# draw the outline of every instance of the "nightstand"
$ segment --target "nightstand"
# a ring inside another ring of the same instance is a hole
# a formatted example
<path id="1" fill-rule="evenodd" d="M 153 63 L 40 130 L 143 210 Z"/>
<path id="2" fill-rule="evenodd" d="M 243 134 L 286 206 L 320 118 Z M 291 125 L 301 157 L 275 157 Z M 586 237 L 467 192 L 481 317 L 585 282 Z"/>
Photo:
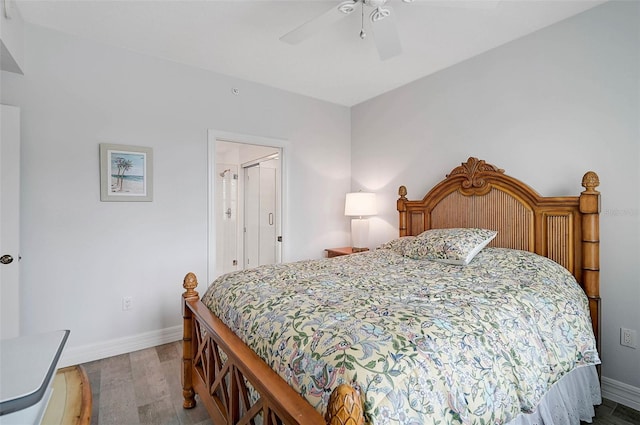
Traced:
<path id="1" fill-rule="evenodd" d="M 366 248 L 362 248 L 354 250 L 352 247 L 343 247 L 341 248 L 335 248 L 325 249 L 326 252 L 327 250 L 327 258 L 331 258 L 339 256 L 347 255 L 355 253 L 360 252 L 368 251 L 370 249 Z"/>

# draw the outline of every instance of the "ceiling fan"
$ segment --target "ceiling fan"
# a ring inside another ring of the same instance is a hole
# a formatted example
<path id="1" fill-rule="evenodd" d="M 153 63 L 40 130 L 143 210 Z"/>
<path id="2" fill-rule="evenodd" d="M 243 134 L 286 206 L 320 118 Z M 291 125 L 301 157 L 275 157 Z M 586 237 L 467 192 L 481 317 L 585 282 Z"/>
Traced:
<path id="1" fill-rule="evenodd" d="M 387 3 L 388 0 L 346 0 L 321 15 L 303 24 L 281 37 L 280 40 L 293 44 L 297 44 L 356 10 L 358 4 L 361 4 L 362 22 L 360 37 L 364 39 L 367 35 L 364 29 L 364 23 L 365 7 L 369 8 L 368 14 L 374 34 L 375 43 L 381 59 L 385 60 L 400 54 L 402 49 L 392 9 Z M 401 0 L 407 4 L 414 0 Z"/>
<path id="2" fill-rule="evenodd" d="M 311 36 L 355 11 L 360 3 L 362 18 L 360 36 L 363 40 L 366 36 L 364 25 L 365 8 L 369 8 L 367 12 L 370 20 L 376 46 L 381 59 L 385 60 L 403 53 L 393 11 L 387 0 L 345 0 L 324 13 L 299 26 L 281 37 L 280 40 L 292 44 L 298 44 Z M 495 9 L 501 0 L 433 0 L 429 4 L 442 7 L 480 8 L 485 9 Z M 401 0 L 405 3 L 411 3 L 415 0 Z"/>

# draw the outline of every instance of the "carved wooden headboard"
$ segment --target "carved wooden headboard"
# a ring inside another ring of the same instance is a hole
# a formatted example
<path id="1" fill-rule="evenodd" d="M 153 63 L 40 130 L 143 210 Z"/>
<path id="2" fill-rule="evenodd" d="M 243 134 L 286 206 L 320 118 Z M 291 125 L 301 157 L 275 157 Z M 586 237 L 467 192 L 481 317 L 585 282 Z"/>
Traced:
<path id="1" fill-rule="evenodd" d="M 466 162 L 455 168 L 421 200 L 407 200 L 406 186 L 400 186 L 397 207 L 399 214 L 399 236 L 417 235 L 430 228 L 478 227 L 497 230 L 498 234 L 490 246 L 527 250 L 552 259 L 567 268 L 576 278 L 588 296 L 593 327 L 599 350 L 600 346 L 599 244 L 599 225 L 600 193 L 595 189 L 599 184 L 597 173 L 589 171 L 583 176 L 582 185 L 585 189 L 579 196 L 543 197 L 524 183 L 505 174 L 504 170 L 471 156 Z"/>

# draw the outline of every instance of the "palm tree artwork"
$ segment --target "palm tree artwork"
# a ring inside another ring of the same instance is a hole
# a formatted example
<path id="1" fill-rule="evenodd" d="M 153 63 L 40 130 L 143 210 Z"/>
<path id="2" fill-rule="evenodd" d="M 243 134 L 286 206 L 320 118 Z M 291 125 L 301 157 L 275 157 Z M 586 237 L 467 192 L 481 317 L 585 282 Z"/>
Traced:
<path id="1" fill-rule="evenodd" d="M 152 179 L 153 164 L 152 159 L 152 148 L 135 146 L 100 143 L 100 167 L 101 173 L 100 178 L 101 184 L 100 201 L 152 201 L 153 184 Z"/>
<path id="2" fill-rule="evenodd" d="M 124 195 L 138 195 L 146 193 L 145 184 L 145 175 L 146 169 L 145 162 L 146 158 L 144 153 L 112 152 L 110 157 L 111 169 L 111 182 L 110 189 L 111 193 L 118 193 Z"/>
<path id="3" fill-rule="evenodd" d="M 123 186 L 125 173 L 133 167 L 133 162 L 130 160 L 123 157 L 118 156 L 113 158 L 113 166 L 117 167 L 117 171 L 115 183 L 112 187 L 112 192 L 120 192 L 123 190 Z"/>

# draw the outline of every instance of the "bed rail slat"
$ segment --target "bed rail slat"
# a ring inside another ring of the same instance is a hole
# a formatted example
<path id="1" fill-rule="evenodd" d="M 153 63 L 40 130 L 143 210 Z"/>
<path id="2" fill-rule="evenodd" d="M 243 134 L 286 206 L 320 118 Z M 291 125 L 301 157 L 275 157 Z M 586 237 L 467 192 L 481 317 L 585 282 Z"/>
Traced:
<path id="1" fill-rule="evenodd" d="M 533 211 L 512 195 L 493 187 L 485 196 L 465 195 L 459 191 L 452 192 L 435 205 L 430 214 L 430 220 L 425 218 L 425 228 L 476 227 L 497 230 L 498 234 L 495 240 L 489 246 L 495 246 L 534 251 L 534 222 Z"/>
<path id="2" fill-rule="evenodd" d="M 572 245 L 573 237 L 573 223 L 571 214 L 544 214 L 547 232 L 546 245 L 546 256 L 551 259 L 562 265 L 573 273 L 574 271 L 574 250 Z"/>

